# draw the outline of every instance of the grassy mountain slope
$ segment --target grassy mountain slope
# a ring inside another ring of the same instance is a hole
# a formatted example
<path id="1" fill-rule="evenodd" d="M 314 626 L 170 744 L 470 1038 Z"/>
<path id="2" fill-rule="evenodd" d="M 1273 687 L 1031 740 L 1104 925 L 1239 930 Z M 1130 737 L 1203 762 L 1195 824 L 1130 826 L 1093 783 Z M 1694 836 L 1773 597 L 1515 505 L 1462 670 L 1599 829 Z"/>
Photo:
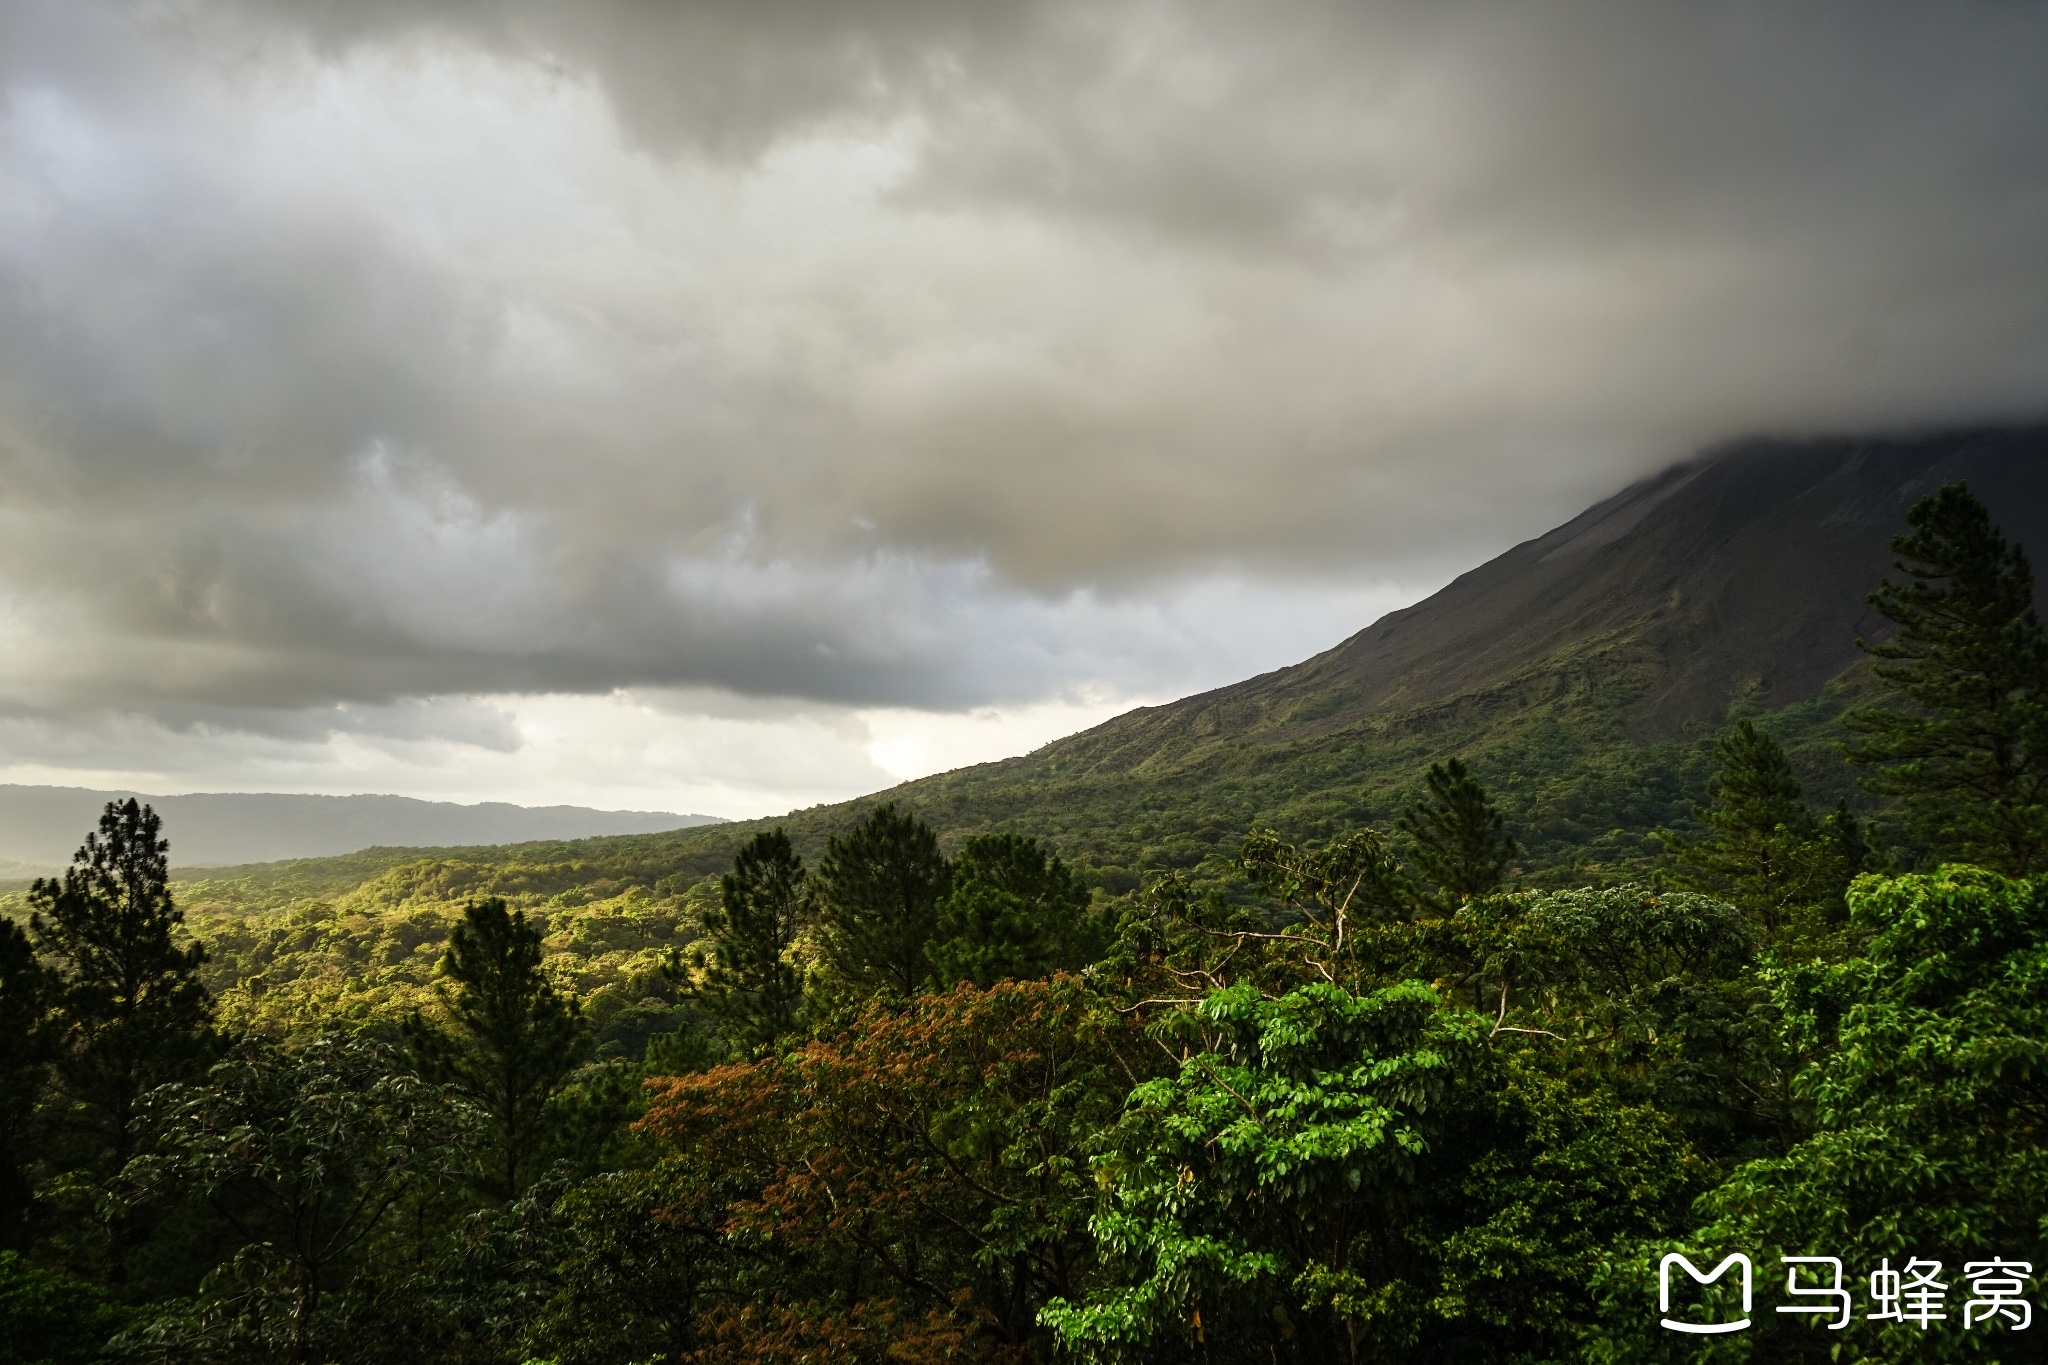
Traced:
<path id="1" fill-rule="evenodd" d="M 1852 790 L 1831 743 L 1839 709 L 1870 686 L 1853 642 L 1877 627 L 1863 600 L 1889 563 L 1887 543 L 1915 498 L 1964 477 L 2015 539 L 2048 552 L 2048 430 L 2035 427 L 1896 441 L 1753 442 L 1727 447 L 1643 481 L 1302 664 L 1165 706 L 1139 709 L 1026 756 L 925 778 L 867 798 L 760 821 L 630 836 L 442 850 L 372 849 L 346 857 L 213 870 L 182 883 L 192 927 L 213 946 L 216 985 L 242 983 L 233 1006 L 256 1016 L 309 1009 L 387 1015 L 426 990 L 450 920 L 468 897 L 498 893 L 545 919 L 558 966 L 592 1001 L 614 1046 L 630 1052 L 669 1008 L 655 965 L 663 948 L 688 938 L 738 844 L 760 827 L 783 824 L 808 858 L 881 799 L 897 800 L 934 824 L 949 844 L 986 829 L 1046 835 L 1108 895 L 1130 890 L 1153 868 L 1198 866 L 1261 821 L 1306 838 L 1389 818 L 1431 761 L 1462 754 L 1500 799 L 1528 852 L 1522 875 L 1537 883 L 1607 879 L 1644 866 L 1654 826 L 1685 822 L 1708 774 L 1706 742 L 1734 711 L 1756 713 L 1785 740 L 1818 801 Z"/>

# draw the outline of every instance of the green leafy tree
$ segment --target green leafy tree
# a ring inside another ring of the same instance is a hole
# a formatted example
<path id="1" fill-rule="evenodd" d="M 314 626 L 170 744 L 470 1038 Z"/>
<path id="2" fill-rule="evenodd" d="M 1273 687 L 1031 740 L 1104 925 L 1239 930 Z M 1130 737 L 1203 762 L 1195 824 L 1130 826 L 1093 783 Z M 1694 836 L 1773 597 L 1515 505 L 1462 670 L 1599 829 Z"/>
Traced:
<path id="1" fill-rule="evenodd" d="M 537 1173 L 565 1119 L 550 1103 L 594 1050 L 590 1029 L 579 1004 L 556 990 L 542 968 L 541 936 L 522 911 L 510 912 L 502 899 L 493 897 L 465 906 L 463 921 L 453 929 L 441 969 L 457 988 L 445 1008 L 453 1029 L 442 1027 L 416 1012 L 407 1020 L 406 1033 L 421 1073 L 433 1082 L 455 1086 L 489 1117 L 495 1149 L 483 1175 L 483 1187 L 500 1200 L 517 1196 Z"/>
<path id="2" fill-rule="evenodd" d="M 60 1096 L 53 1117 L 59 1134 L 89 1177 L 103 1181 L 115 1175 L 147 1144 L 148 1126 L 140 1103 L 149 1090 L 197 1074 L 214 1054 L 211 999 L 195 973 L 206 957 L 200 945 L 180 946 L 175 939 L 183 918 L 168 887 L 168 847 L 156 813 L 133 800 L 110 802 L 61 879 L 37 879 L 29 893 L 31 938 L 54 965 L 55 1078 Z M 106 1227 L 109 1277 L 122 1283 L 139 1228 L 124 1219 Z"/>
<path id="3" fill-rule="evenodd" d="M 1638 888 L 1471 898 L 1447 915 L 1403 915 L 1400 868 L 1370 830 L 1305 851 L 1257 830 L 1245 840 L 1245 868 L 1278 904 L 1229 910 L 1167 878 L 1104 972 L 1129 997 L 1121 1010 L 1178 1056 L 1177 1074 L 1138 1086 L 1095 1163 L 1106 1194 L 1092 1225 L 1111 1284 L 1049 1305 L 1043 1317 L 1082 1359 L 1326 1360 L 1524 1362 L 1577 1359 L 1602 1329 L 1595 1291 L 1616 1254 L 1632 1254 L 1644 1235 L 1676 1236 L 1712 1169 L 1691 1134 L 1733 1151 L 1770 1130 L 1770 1115 L 1725 1116 L 1731 1092 L 1755 1079 L 1749 1004 L 1740 982 L 1754 939 L 1741 913 L 1707 897 Z"/>
<path id="4" fill-rule="evenodd" d="M 1523 1361 L 1564 1359 L 1594 1323 L 1587 1290 L 1613 1249 L 1676 1220 L 1696 1186 L 1696 1171 L 1675 1128 L 1652 1110 L 1624 1103 L 1555 1060 L 1486 1016 L 1451 1008 L 1429 987 L 1413 980 L 1359 994 L 1322 982 L 1270 998 L 1246 984 L 1214 992 L 1197 1005 L 1211 1045 L 1185 1053 L 1175 1074 L 1137 1086 L 1096 1167 L 1107 1193 L 1091 1225 L 1115 1282 L 1087 1297 L 1050 1302 L 1042 1316 L 1073 1353 L 1090 1360 Z"/>
<path id="5" fill-rule="evenodd" d="M 210 1069 L 203 1083 L 168 1086 L 148 1099 L 161 1137 L 157 1149 L 133 1162 L 124 1179 L 137 1200 L 191 1193 L 200 1197 L 237 1232 L 242 1249 L 209 1277 L 195 1303 L 177 1309 L 137 1332 L 136 1349 L 186 1359 L 223 1356 L 304 1364 L 347 1356 L 322 1313 L 324 1298 L 341 1286 L 358 1255 L 409 1194 L 456 1179 L 480 1118 L 473 1109 L 414 1074 L 394 1051 L 368 1039 L 327 1032 L 293 1048 L 252 1039 Z"/>
<path id="6" fill-rule="evenodd" d="M 1952 1283 L 1965 1263 L 1997 1257 L 2048 1265 L 2048 1088 L 2041 1083 L 2048 1033 L 2048 881 L 2010 881 L 1978 868 L 1952 866 L 1936 874 L 1862 880 L 1850 893 L 1852 916 L 1869 938 L 1867 955 L 1824 967 L 1781 969 L 1771 976 L 1789 1041 L 1819 1046 L 1795 1083 L 1813 1107 L 1815 1132 L 1784 1155 L 1747 1164 L 1702 1202 L 1712 1222 L 1695 1235 L 1698 1245 L 1749 1248 L 1760 1271 L 1781 1255 L 1836 1255 L 1863 1274 L 1888 1257 L 1896 1268 L 1915 1255 L 1942 1259 Z M 1769 1358 L 1787 1358 L 1804 1342 L 1843 1360 L 2036 1360 L 2004 1319 L 1961 1331 L 1956 1298 L 1951 1297 L 1949 1332 L 1923 1332 L 1912 1323 L 1888 1325 L 1860 1315 L 1839 1333 L 1765 1322 L 1770 1334 L 1794 1339 Z"/>
<path id="7" fill-rule="evenodd" d="M 1086 918 L 1090 895 L 1083 880 L 1035 838 L 1011 834 L 985 834 L 969 839 L 953 861 L 950 891 L 940 906 L 935 938 L 928 950 L 936 980 L 944 986 L 967 980 L 984 988 L 1004 979 L 1027 980 L 1086 965 L 1096 953 Z"/>
<path id="8" fill-rule="evenodd" d="M 1448 909 L 1465 899 L 1484 896 L 1498 889 L 1521 848 L 1506 831 L 1504 818 L 1459 758 L 1444 763 L 1432 765 L 1426 777 L 1428 798 L 1412 803 L 1397 821 L 1407 838 L 1409 859 L 1426 883 L 1434 887 L 1439 909 Z"/>
<path id="9" fill-rule="evenodd" d="M 1716 741 L 1717 770 L 1708 783 L 1709 805 L 1694 808 L 1695 817 L 1709 830 L 1709 838 L 1692 842 L 1666 830 L 1661 834 L 1683 886 L 1738 904 L 1769 934 L 1796 922 L 1841 916 L 1845 889 L 1867 860 L 1860 825 L 1844 804 L 1825 820 L 1817 819 L 1805 802 L 1803 789 L 1776 739 L 1746 718 L 1736 722 Z"/>
<path id="10" fill-rule="evenodd" d="M 1084 1301 L 1055 1300 L 1043 1315 L 1071 1350 L 1094 1358 L 1150 1358 L 1204 1346 L 1222 1347 L 1226 1360 L 1285 1349 L 1301 1358 L 1358 1360 L 1360 1320 L 1413 1303 L 1387 1304 L 1383 1265 L 1412 1208 L 1419 1159 L 1430 1144 L 1436 1109 L 1477 1045 L 1476 1021 L 1441 1014 L 1435 992 L 1415 982 L 1362 996 L 1319 982 L 1270 1000 L 1248 984 L 1211 993 L 1197 1008 L 1225 1045 L 1187 1057 L 1173 1075 L 1139 1085 L 1106 1167 L 1115 1183 L 1092 1225 L 1105 1257 L 1124 1271 L 1124 1283 Z"/>
<path id="11" fill-rule="evenodd" d="M 879 807 L 844 836 L 832 839 L 818 871 L 825 958 L 843 983 L 861 992 L 887 991 L 904 998 L 914 994 L 929 978 L 931 964 L 926 951 L 938 928 L 938 906 L 949 890 L 949 870 L 931 827 L 888 802 Z"/>
<path id="12" fill-rule="evenodd" d="M 812 892 L 804 864 L 781 828 L 755 835 L 740 847 L 731 870 L 721 881 L 721 906 L 704 914 L 708 943 L 695 944 L 687 960 L 673 951 L 664 963 L 664 973 L 684 987 L 692 1001 L 718 1023 L 728 1042 L 744 1056 L 759 1052 L 796 1027 L 803 1007 L 804 977 L 792 953 L 812 914 Z"/>
<path id="13" fill-rule="evenodd" d="M 1727 1162 L 1782 1149 L 1804 1132 L 1789 1085 L 1793 1062 L 1780 1046 L 1753 975 L 1759 938 L 1753 919 L 1720 899 L 1682 891 L 1627 885 L 1524 894 L 1462 910 L 1444 941 L 1447 952 L 1427 969 L 1438 978 L 1473 972 L 1500 1020 L 1538 1029 L 1565 1046 L 1554 1055 L 1622 1104 L 1645 1107 L 1673 1121 L 1703 1158 Z"/>
<path id="14" fill-rule="evenodd" d="M 1899 797 L 1904 812 L 1938 853 L 2020 877 L 2048 868 L 2048 642 L 2035 608 L 2032 569 L 2022 548 L 2006 541 L 1981 502 L 1959 483 L 1920 500 L 1907 514 L 1911 530 L 1891 542 L 1906 583 L 1884 581 L 1869 601 L 1898 628 L 1890 639 L 1862 647 L 1879 661 L 1874 671 L 1896 687 L 1910 705 L 1860 707 L 1843 718 L 1859 738 L 1844 746 L 1850 760 L 1877 769 L 1864 782 L 1872 792 Z"/>
<path id="15" fill-rule="evenodd" d="M 33 1154 L 30 1124 L 47 1081 L 50 1035 L 48 1024 L 50 981 L 25 934 L 11 921 L 0 920 L 0 1249 L 20 1249 L 33 1190 L 28 1170 Z"/>

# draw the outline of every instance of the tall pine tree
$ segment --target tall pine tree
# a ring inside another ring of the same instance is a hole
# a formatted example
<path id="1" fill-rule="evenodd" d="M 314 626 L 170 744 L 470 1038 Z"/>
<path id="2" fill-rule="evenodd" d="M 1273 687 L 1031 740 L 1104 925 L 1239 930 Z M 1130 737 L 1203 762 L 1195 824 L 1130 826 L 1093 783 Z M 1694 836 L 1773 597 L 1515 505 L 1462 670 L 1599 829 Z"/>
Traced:
<path id="1" fill-rule="evenodd" d="M 0 919 L 0 1251 L 21 1249 L 32 1192 L 28 1170 L 32 1157 L 30 1123 L 46 1083 L 50 1033 L 48 1021 L 52 981 L 38 962 L 29 939 L 14 922 Z"/>
<path id="2" fill-rule="evenodd" d="M 183 921 L 168 887 L 168 846 L 156 812 L 132 799 L 107 804 L 95 833 L 89 834 L 61 879 L 38 879 L 30 888 L 30 933 L 40 951 L 55 962 L 54 1001 L 61 1035 L 57 1069 L 61 1086 L 71 1101 L 71 1127 L 85 1134 L 104 1172 L 117 1172 L 136 1151 L 135 1102 L 151 1088 L 196 1073 L 209 1059 L 211 1002 L 195 971 L 206 960 L 203 947 L 177 945 L 174 934 Z"/>
<path id="3" fill-rule="evenodd" d="M 454 1086 L 490 1116 L 495 1150 L 483 1170 L 482 1188 L 499 1199 L 511 1199 L 523 1192 L 545 1160 L 566 1116 L 551 1111 L 550 1103 L 592 1052 L 591 1030 L 578 1002 L 557 992 L 542 969 L 541 935 L 522 912 L 510 912 L 502 899 L 493 897 L 465 906 L 464 918 L 453 930 L 441 969 L 458 987 L 446 1007 L 453 1029 L 442 1027 L 415 1011 L 404 1029 L 422 1076 Z"/>
<path id="4" fill-rule="evenodd" d="M 718 1023 L 727 1041 L 743 1055 L 754 1055 L 797 1026 L 803 1006 L 803 978 L 791 953 L 811 914 L 811 888 L 804 864 L 784 831 L 779 828 L 757 834 L 738 849 L 732 870 L 721 879 L 721 907 L 705 913 L 706 941 L 695 946 L 688 960 L 673 954 L 664 964 L 664 973 L 684 986 L 691 999 Z"/>
<path id="5" fill-rule="evenodd" d="M 937 930 L 938 906 L 949 890 L 949 869 L 930 826 L 888 803 L 878 808 L 844 836 L 831 840 L 818 873 L 826 958 L 842 981 L 857 991 L 911 997 L 927 980 L 931 969 L 926 950 Z"/>
<path id="6" fill-rule="evenodd" d="M 1864 782 L 1871 791 L 1898 797 L 1904 813 L 1936 853 L 2022 877 L 2048 868 L 2048 640 L 2036 611 L 2031 567 L 2022 548 L 2007 542 L 1980 501 L 1958 482 L 1920 500 L 1907 513 L 1911 530 L 1891 542 L 1904 582 L 1884 581 L 1868 600 L 1898 629 L 1878 644 L 1858 643 L 1877 660 L 1877 676 L 1894 685 L 1908 705 L 1864 707 L 1848 713 L 1844 722 L 1860 737 L 1844 747 L 1850 761 L 1876 769 Z"/>
<path id="7" fill-rule="evenodd" d="M 180 946 L 175 939 L 183 920 L 168 886 L 168 847 L 156 812 L 132 799 L 109 803 L 61 879 L 37 879 L 29 892 L 31 938 L 54 967 L 54 1070 L 58 1099 L 52 1113 L 58 1141 L 74 1166 L 100 1182 L 111 1178 L 148 1144 L 139 1108 L 142 1097 L 158 1086 L 197 1074 L 215 1054 L 211 999 L 195 973 L 206 957 L 200 945 Z M 122 1283 L 137 1229 L 118 1220 L 108 1228 L 109 1279 Z"/>
<path id="8" fill-rule="evenodd" d="M 1708 786 L 1709 803 L 1693 810 L 1710 837 L 1690 842 L 1666 830 L 1662 835 L 1682 885 L 1738 905 L 1771 934 L 1808 917 L 1839 918 L 1844 911 L 1843 891 L 1863 863 L 1861 828 L 1844 804 L 1825 820 L 1817 819 L 1805 802 L 1803 789 L 1778 741 L 1744 717 L 1722 734 L 1716 744 L 1717 769 Z"/>
<path id="9" fill-rule="evenodd" d="M 1499 888 L 1520 847 L 1505 830 L 1504 818 L 1459 758 L 1452 758 L 1447 763 L 1431 765 L 1426 778 L 1428 798 L 1411 804 L 1397 821 L 1407 838 L 1409 859 L 1423 881 L 1435 887 L 1437 908 L 1449 911 L 1465 899 L 1483 896 Z"/>
<path id="10" fill-rule="evenodd" d="M 950 892 L 941 904 L 936 937 L 929 950 L 936 981 L 941 987 L 967 980 L 985 988 L 1001 980 L 1027 980 L 1086 965 L 1091 949 L 1085 917 L 1090 897 L 1085 883 L 1037 839 L 1013 834 L 983 834 L 968 840 L 953 863 Z"/>

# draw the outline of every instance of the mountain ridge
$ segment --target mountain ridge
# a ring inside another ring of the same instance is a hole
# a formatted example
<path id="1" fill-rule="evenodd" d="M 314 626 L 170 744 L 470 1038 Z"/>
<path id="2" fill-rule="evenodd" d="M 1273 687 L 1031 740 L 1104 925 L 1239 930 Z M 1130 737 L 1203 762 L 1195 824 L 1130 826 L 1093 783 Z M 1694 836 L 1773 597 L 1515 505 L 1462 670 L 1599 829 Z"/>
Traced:
<path id="1" fill-rule="evenodd" d="M 374 847 L 427 847 L 518 843 L 565 838 L 649 834 L 721 822 L 718 817 L 667 812 L 604 810 L 567 805 L 528 807 L 503 802 L 453 803 L 382 794 L 335 796 L 288 793 L 151 793 L 0 783 L 0 876 L 10 880 L 51 871 L 66 863 L 107 802 L 134 797 L 153 806 L 163 817 L 175 867 L 186 868 L 248 864 L 347 854 Z"/>

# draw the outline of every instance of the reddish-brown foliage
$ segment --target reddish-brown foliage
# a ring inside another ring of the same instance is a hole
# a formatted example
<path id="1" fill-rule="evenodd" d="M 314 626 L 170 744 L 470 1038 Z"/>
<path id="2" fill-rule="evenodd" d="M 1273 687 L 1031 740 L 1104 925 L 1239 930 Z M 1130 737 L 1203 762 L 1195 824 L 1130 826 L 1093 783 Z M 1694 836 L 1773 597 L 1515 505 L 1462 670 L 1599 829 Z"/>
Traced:
<path id="1" fill-rule="evenodd" d="M 843 1033 L 758 1062 L 650 1083 L 654 1099 L 641 1128 L 729 1173 L 753 1193 L 733 1204 L 727 1232 L 781 1264 L 780 1292 L 719 1317 L 720 1350 L 754 1332 L 762 1359 L 866 1359 L 855 1342 L 888 1341 L 889 1360 L 992 1359 L 984 1350 L 1021 1348 L 1036 1335 L 1035 1312 L 1048 1296 L 1076 1294 L 1092 1262 L 1085 1222 L 1095 1193 L 1083 1145 L 1113 1122 L 1137 1074 L 1122 1059 L 1143 1057 L 1134 1035 L 1075 977 L 931 993 L 900 1009 L 871 1006 Z"/>

